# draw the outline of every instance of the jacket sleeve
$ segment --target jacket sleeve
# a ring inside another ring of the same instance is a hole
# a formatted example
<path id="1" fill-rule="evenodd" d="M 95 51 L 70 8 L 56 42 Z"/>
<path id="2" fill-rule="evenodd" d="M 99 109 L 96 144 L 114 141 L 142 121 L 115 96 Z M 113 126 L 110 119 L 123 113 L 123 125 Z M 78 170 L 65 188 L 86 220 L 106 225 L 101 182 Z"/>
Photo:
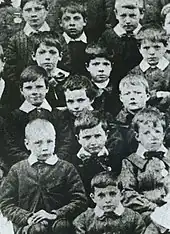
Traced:
<path id="1" fill-rule="evenodd" d="M 4 181 L 1 188 L 0 189 L 0 208 L 2 212 L 2 214 L 14 223 L 18 225 L 19 226 L 23 226 L 27 224 L 27 221 L 28 217 L 32 214 L 28 211 L 23 209 L 18 206 L 19 203 L 18 198 L 18 180 L 17 169 L 17 165 L 13 166 L 15 167 L 12 167 Z"/>
<path id="2" fill-rule="evenodd" d="M 80 214 L 87 209 L 87 200 L 84 189 L 83 184 L 79 175 L 74 166 L 70 164 L 70 165 L 67 170 L 66 174 L 67 174 L 66 184 L 67 190 L 68 204 L 67 204 L 59 209 L 57 210 L 52 210 L 52 213 L 54 213 L 57 215 L 57 219 L 63 218 L 67 218 L 67 219 L 72 221 L 74 219 Z"/>
<path id="3" fill-rule="evenodd" d="M 133 233 L 136 234 L 143 234 L 146 228 L 145 224 L 141 216 L 141 215 L 136 212 L 135 213 L 135 218 L 134 222 L 135 226 Z"/>
<path id="4" fill-rule="evenodd" d="M 122 180 L 123 190 L 123 202 L 124 206 L 126 206 L 140 213 L 146 212 L 147 211 L 152 212 L 157 206 L 156 204 L 150 201 L 145 197 L 137 191 L 137 180 L 132 163 L 126 159 L 125 158 L 122 162 L 122 170 L 120 176 L 121 182 Z"/>
<path id="5" fill-rule="evenodd" d="M 86 234 L 87 232 L 86 231 L 85 218 L 85 214 L 84 213 L 80 214 L 73 222 L 73 225 L 75 229 L 76 234 Z"/>

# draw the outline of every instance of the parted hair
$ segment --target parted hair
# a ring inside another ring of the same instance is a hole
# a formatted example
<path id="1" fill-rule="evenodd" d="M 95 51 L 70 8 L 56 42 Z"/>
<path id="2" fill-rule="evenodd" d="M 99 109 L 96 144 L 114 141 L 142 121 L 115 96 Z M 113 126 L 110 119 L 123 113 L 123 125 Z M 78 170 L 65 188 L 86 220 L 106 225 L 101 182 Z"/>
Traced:
<path id="1" fill-rule="evenodd" d="M 80 130 L 89 129 L 95 127 L 101 123 L 102 127 L 105 132 L 108 130 L 108 124 L 102 113 L 96 110 L 86 110 L 77 118 L 76 119 L 74 124 L 75 128 L 75 132 L 77 136 L 78 134 L 79 136 Z"/>
<path id="2" fill-rule="evenodd" d="M 167 121 L 165 115 L 158 110 L 157 108 L 153 107 L 148 107 L 138 112 L 134 117 L 132 121 L 132 122 L 131 126 L 134 131 L 138 133 L 139 132 L 140 124 L 149 125 L 151 122 L 155 128 L 156 127 L 158 123 L 162 123 L 161 124 L 165 132 L 167 128 Z"/>
<path id="3" fill-rule="evenodd" d="M 48 75 L 45 69 L 37 65 L 31 65 L 24 69 L 20 76 L 20 88 L 24 87 L 23 86 L 23 83 L 32 81 L 33 82 L 40 78 L 44 79 L 45 84 L 48 89 L 49 84 L 48 79 Z"/>
<path id="4" fill-rule="evenodd" d="M 117 187 L 121 192 L 122 190 L 122 185 L 119 178 L 116 174 L 109 172 L 102 172 L 98 174 L 97 174 L 92 178 L 91 183 L 91 192 L 94 193 L 96 187 L 97 188 L 106 188 L 108 186 L 112 186 Z"/>
<path id="5" fill-rule="evenodd" d="M 22 10 L 23 9 L 26 3 L 32 1 L 36 2 L 41 5 L 43 5 L 46 10 L 48 10 L 48 0 L 21 0 L 20 6 Z"/>

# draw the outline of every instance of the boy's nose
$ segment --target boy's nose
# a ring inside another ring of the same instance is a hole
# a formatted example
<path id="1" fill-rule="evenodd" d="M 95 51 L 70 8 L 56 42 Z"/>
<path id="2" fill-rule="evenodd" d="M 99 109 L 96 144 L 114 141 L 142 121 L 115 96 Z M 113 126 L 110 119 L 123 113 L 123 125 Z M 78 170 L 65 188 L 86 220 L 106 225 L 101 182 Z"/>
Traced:
<path id="1" fill-rule="evenodd" d="M 150 48 L 148 52 L 149 52 L 150 55 L 153 55 L 155 53 L 155 49 L 154 48 Z"/>
<path id="2" fill-rule="evenodd" d="M 131 21 L 130 17 L 128 15 L 125 20 L 126 20 L 126 24 L 129 24 Z"/>

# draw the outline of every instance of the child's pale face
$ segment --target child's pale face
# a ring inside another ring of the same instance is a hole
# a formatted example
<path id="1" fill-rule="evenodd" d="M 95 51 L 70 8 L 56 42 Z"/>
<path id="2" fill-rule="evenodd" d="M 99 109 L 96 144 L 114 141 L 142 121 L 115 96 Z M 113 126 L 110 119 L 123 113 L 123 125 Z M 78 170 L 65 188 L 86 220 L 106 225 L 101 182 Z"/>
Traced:
<path id="1" fill-rule="evenodd" d="M 122 88 L 120 96 L 120 99 L 123 104 L 124 108 L 130 112 L 133 111 L 131 112 L 142 109 L 146 106 L 146 102 L 148 101 L 150 96 L 146 92 L 146 90 L 144 86 L 142 85 L 134 85 L 136 86 L 131 85 L 127 85 Z"/>
<path id="2" fill-rule="evenodd" d="M 39 78 L 35 81 L 31 81 L 23 83 L 23 86 L 21 90 L 21 94 L 24 96 L 25 100 L 26 100 L 31 104 L 36 106 L 40 106 L 43 102 L 45 98 L 48 91 L 48 89 L 45 84 L 45 82 L 43 78 Z"/>
<path id="3" fill-rule="evenodd" d="M 1 58 L 0 60 L 0 75 L 1 75 L 4 69 L 4 64 L 5 64 L 2 60 Z"/>
<path id="4" fill-rule="evenodd" d="M 140 16 L 140 12 L 138 8 L 130 9 L 122 7 L 119 7 L 116 11 L 116 17 L 119 22 L 120 25 L 127 33 L 132 32 L 136 29 L 139 24 Z"/>
<path id="5" fill-rule="evenodd" d="M 95 187 L 94 190 L 94 194 L 91 194 L 91 197 L 94 202 L 99 208 L 105 212 L 113 212 L 118 206 L 120 204 L 121 196 L 119 189 L 117 187 L 109 185 L 110 186 L 108 186 L 104 188 L 99 188 Z"/>
<path id="6" fill-rule="evenodd" d="M 30 150 L 33 155 L 39 160 L 45 160 L 49 158 L 49 157 L 53 155 L 55 147 L 55 134 L 54 130 L 50 128 L 49 129 L 45 129 L 41 128 L 43 129 L 35 129 L 35 131 L 30 132 L 29 135 L 25 141 L 26 146 L 28 150 Z"/>
<path id="7" fill-rule="evenodd" d="M 165 56 L 168 61 L 170 61 L 170 40 L 168 40 L 168 45 L 167 43 L 166 49 Z"/>
<path id="8" fill-rule="evenodd" d="M 155 66 L 159 63 L 160 59 L 162 59 L 165 54 L 166 48 L 162 42 L 154 42 L 147 40 L 144 41 L 143 40 L 140 48 L 140 52 L 143 57 L 144 60 L 151 66 Z"/>
<path id="9" fill-rule="evenodd" d="M 40 66 L 44 68 L 47 72 L 51 72 L 52 71 L 56 68 L 58 63 L 61 59 L 58 49 L 54 46 L 48 46 L 43 43 L 41 43 L 38 48 L 33 58 L 37 63 Z"/>
<path id="10" fill-rule="evenodd" d="M 78 12 L 76 13 L 65 12 L 62 17 L 60 25 L 63 29 L 63 31 L 67 33 L 71 38 L 78 38 L 83 32 L 85 25 L 86 27 L 86 22 L 82 15 L 79 13 Z"/>
<path id="11" fill-rule="evenodd" d="M 167 35 L 170 35 L 170 13 L 168 13 L 165 18 L 164 27 L 164 28 L 166 31 Z"/>
<path id="12" fill-rule="evenodd" d="M 112 68 L 111 62 L 108 60 L 104 58 L 100 57 L 96 57 L 95 59 L 90 60 L 89 65 L 88 63 L 87 69 L 90 74 L 92 78 L 92 81 L 96 83 L 102 83 L 108 80 L 109 79 Z"/>
<path id="13" fill-rule="evenodd" d="M 105 131 L 102 127 L 102 125 L 101 123 L 96 126 L 92 128 L 80 130 L 79 136 L 79 140 L 78 140 L 80 144 L 85 150 L 91 154 L 98 154 L 103 148 L 104 147 L 107 140 L 107 135 Z"/>
<path id="14" fill-rule="evenodd" d="M 71 113 L 76 117 L 78 117 L 84 110 L 92 108 L 91 107 L 92 101 L 87 97 L 86 93 L 86 89 L 82 88 L 84 89 L 73 90 L 73 91 L 67 89 L 65 92 L 65 96 L 67 107 L 70 112 Z"/>
<path id="15" fill-rule="evenodd" d="M 149 151 L 155 151 L 159 150 L 159 149 L 163 143 L 165 134 L 161 123 L 159 122 L 157 122 L 156 126 L 152 123 L 154 122 L 151 122 L 147 124 L 143 124 L 141 123 L 139 127 L 138 133 L 136 137 L 138 142 L 142 144 L 144 148 L 148 150 Z"/>
<path id="16" fill-rule="evenodd" d="M 44 6 L 39 3 L 37 2 L 39 1 L 30 1 L 26 3 L 23 8 L 23 12 L 22 14 L 25 21 L 33 28 L 39 29 L 43 24 L 44 23 L 47 16 L 48 11 L 46 10 Z"/>

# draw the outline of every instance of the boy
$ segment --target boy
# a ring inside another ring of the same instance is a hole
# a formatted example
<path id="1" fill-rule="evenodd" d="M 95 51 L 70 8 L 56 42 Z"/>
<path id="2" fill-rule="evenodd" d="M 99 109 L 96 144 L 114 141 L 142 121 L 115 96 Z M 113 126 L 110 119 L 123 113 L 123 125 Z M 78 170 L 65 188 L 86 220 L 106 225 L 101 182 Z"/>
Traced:
<path id="1" fill-rule="evenodd" d="M 5 86 L 5 82 L 3 78 L 3 76 L 5 61 L 4 54 L 2 46 L 0 44 L 0 101 L 2 97 L 4 92 Z"/>
<path id="2" fill-rule="evenodd" d="M 37 119 L 28 123 L 25 129 L 25 145 L 30 152 L 29 158 L 18 163 L 13 166 L 4 182 L 0 192 L 0 204 L 1 210 L 4 216 L 11 220 L 17 233 L 29 233 L 33 234 L 40 233 L 53 233 L 68 234 L 72 233 L 70 227 L 72 220 L 83 211 L 86 209 L 86 199 L 83 186 L 80 178 L 74 167 L 69 163 L 59 159 L 54 153 L 56 137 L 56 133 L 54 127 L 49 121 L 42 119 Z"/>
<path id="3" fill-rule="evenodd" d="M 89 208 L 75 219 L 73 223 L 75 227 L 76 234 L 87 234 L 92 233 L 99 234 L 104 233 L 135 234 L 143 234 L 145 229 L 145 225 L 140 215 L 132 210 L 127 208 L 124 208 L 121 203 L 121 185 L 117 177 L 109 173 L 101 172 L 93 177 L 91 181 L 91 192 L 90 196 L 96 205 L 95 208 Z"/>
<path id="4" fill-rule="evenodd" d="M 86 14 L 85 9 L 81 4 L 73 2 L 68 2 L 65 6 L 60 8 L 59 16 L 60 26 L 62 28 L 63 32 L 63 40 L 67 45 L 71 59 L 70 68 L 70 70 L 74 73 L 86 74 L 85 63 L 85 55 L 84 55 L 87 42 L 87 37 L 84 31 L 84 29 L 86 25 Z"/>
<path id="5" fill-rule="evenodd" d="M 98 109 L 102 111 L 112 113 L 116 111 L 116 108 L 115 108 L 110 104 L 110 100 L 114 100 L 114 104 L 116 104 L 116 97 L 113 96 L 113 89 L 111 77 L 112 66 L 113 62 L 113 57 L 111 53 L 110 55 L 106 48 L 102 46 L 98 43 L 99 44 L 93 43 L 92 43 L 88 45 L 85 51 L 86 53 L 86 68 L 90 75 L 90 78 L 95 87 L 97 91 L 97 95 L 94 101 L 93 105 L 94 109 Z"/>
<path id="6" fill-rule="evenodd" d="M 46 72 L 43 68 L 36 65 L 28 66 L 21 74 L 20 83 L 20 90 L 25 100 L 19 109 L 14 110 L 8 118 L 7 123 L 8 132 L 10 137 L 8 151 L 9 149 L 9 162 L 10 166 L 19 161 L 28 157 L 28 153 L 23 143 L 24 139 L 24 131 L 25 127 L 30 120 L 40 117 L 44 118 L 52 122 L 55 127 L 56 131 L 58 135 L 57 140 L 57 152 L 59 157 L 64 158 L 68 155 L 70 144 L 70 138 L 68 132 L 67 125 L 58 119 L 56 115 L 54 117 L 52 109 L 46 99 L 46 95 L 49 89 L 48 82 L 48 76 Z"/>
<path id="7" fill-rule="evenodd" d="M 163 20 L 162 24 L 163 22 L 163 27 L 165 30 L 167 35 L 169 36 L 170 34 L 170 28 L 169 24 L 170 20 L 170 13 L 169 15 L 170 11 L 170 3 L 166 4 L 162 9 L 161 12 L 162 22 Z"/>
<path id="8" fill-rule="evenodd" d="M 120 96 L 119 96 L 121 103 L 122 101 L 123 106 L 122 110 L 119 112 L 115 119 L 115 121 L 124 141 L 124 157 L 128 156 L 128 155 L 136 150 L 137 144 L 136 139 L 135 141 L 134 136 L 130 130 L 130 128 L 132 120 L 136 113 L 147 106 L 147 103 L 150 97 L 149 90 L 148 82 L 147 81 L 143 76 L 139 74 L 130 73 L 120 81 L 119 86 Z"/>
<path id="9" fill-rule="evenodd" d="M 90 193 L 90 182 L 94 175 L 102 171 L 112 171 L 116 173 L 120 173 L 121 166 L 120 153 L 120 147 L 118 150 L 118 143 L 120 143 L 119 139 L 114 139 L 113 143 L 114 146 L 111 151 L 107 143 L 109 132 L 109 125 L 104 117 L 97 111 L 85 111 L 80 118 L 75 119 L 75 130 L 79 144 L 81 145 L 81 148 L 77 154 L 77 156 L 75 159 L 75 164 L 80 174 L 84 184 L 86 191 L 87 195 L 91 194 Z"/>
<path id="10" fill-rule="evenodd" d="M 139 33 L 137 38 L 139 43 L 140 52 L 143 58 L 142 62 L 138 66 L 134 68 L 133 72 L 139 73 L 143 75 L 147 79 L 151 91 L 151 95 L 150 104 L 158 107 L 161 111 L 165 111 L 169 107 L 170 87 L 170 68 L 169 61 L 164 57 L 166 50 L 167 41 L 167 37 L 164 29 L 160 26 L 156 24 L 150 24 L 148 25 L 144 25 L 141 29 Z"/>
<path id="11" fill-rule="evenodd" d="M 146 233 L 155 234 L 160 233 L 156 228 L 155 232 L 151 231 L 153 225 L 148 226 L 151 222 L 150 218 L 150 214 L 154 211 L 156 207 L 159 207 L 166 203 L 166 198 L 169 192 L 169 178 L 170 164 L 169 151 L 165 148 L 164 143 L 164 139 L 166 128 L 166 124 L 165 117 L 157 109 L 151 108 L 147 108 L 149 109 L 144 109 L 136 114 L 132 122 L 132 127 L 135 132 L 138 143 L 138 147 L 136 152 L 132 154 L 126 159 L 123 160 L 122 165 L 121 177 L 124 191 L 124 205 L 140 213 L 144 218 L 150 232 L 149 231 Z"/>
<path id="12" fill-rule="evenodd" d="M 115 55 L 114 60 L 115 61 L 114 68 L 114 81 L 117 88 L 119 80 L 125 76 L 130 70 L 140 63 L 142 58 L 140 54 L 137 46 L 137 42 L 135 37 L 141 27 L 139 22 L 140 18 L 140 13 L 138 0 L 116 0 L 115 5 L 115 12 L 118 23 L 114 28 L 109 29 L 104 32 L 100 41 L 108 48 L 108 51 L 112 51 Z"/>
<path id="13" fill-rule="evenodd" d="M 57 39 L 57 35 L 47 32 L 41 33 L 41 36 L 35 45 L 34 50 L 32 57 L 34 61 L 36 61 L 37 64 L 45 69 L 48 75 L 49 81 L 49 91 L 47 97 L 47 99 L 52 107 L 61 106 L 65 106 L 65 101 L 64 97 L 63 86 L 68 77 L 69 73 L 63 70 L 58 67 L 63 55 L 61 45 L 59 41 L 59 36 Z"/>
<path id="14" fill-rule="evenodd" d="M 10 40 L 5 54 L 6 58 L 5 71 L 5 77 L 8 87 L 8 95 L 9 95 L 8 99 L 11 105 L 11 109 L 18 108 L 20 104 L 19 93 L 19 79 L 20 75 L 24 68 L 33 63 L 31 56 L 33 46 L 35 41 L 36 35 L 38 36 L 39 32 L 46 31 L 50 31 L 49 27 L 45 20 L 48 13 L 48 2 L 45 0 L 22 0 L 21 3 L 22 15 L 26 23 L 24 29 L 16 33 Z"/>

